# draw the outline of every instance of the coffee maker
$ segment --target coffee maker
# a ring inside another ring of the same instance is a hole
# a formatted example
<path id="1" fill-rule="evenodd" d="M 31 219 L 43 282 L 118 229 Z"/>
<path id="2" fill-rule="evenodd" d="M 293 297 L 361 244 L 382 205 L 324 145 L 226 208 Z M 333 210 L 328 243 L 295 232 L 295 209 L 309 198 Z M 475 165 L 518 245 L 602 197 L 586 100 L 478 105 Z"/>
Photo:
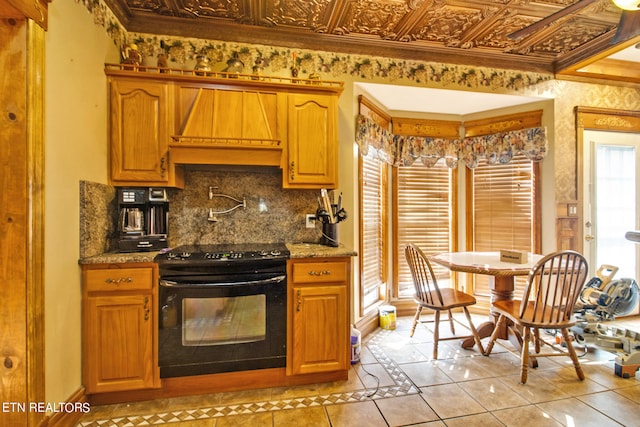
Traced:
<path id="1" fill-rule="evenodd" d="M 117 192 L 118 198 L 118 209 L 119 215 L 118 219 L 119 239 L 118 244 L 120 252 L 155 251 L 167 247 L 169 202 L 165 188 L 119 188 Z"/>

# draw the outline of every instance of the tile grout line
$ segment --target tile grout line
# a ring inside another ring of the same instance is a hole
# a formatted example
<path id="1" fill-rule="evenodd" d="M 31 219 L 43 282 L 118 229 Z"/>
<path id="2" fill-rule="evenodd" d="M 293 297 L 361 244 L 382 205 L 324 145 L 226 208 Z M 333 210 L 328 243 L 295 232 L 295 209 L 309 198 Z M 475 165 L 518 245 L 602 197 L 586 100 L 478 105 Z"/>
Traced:
<path id="1" fill-rule="evenodd" d="M 157 414 L 134 415 L 81 422 L 76 426 L 80 427 L 99 427 L 107 425 L 123 427 L 144 426 L 187 421 L 218 418 L 228 416 L 280 411 L 281 410 L 322 406 L 379 399 L 420 393 L 420 391 L 392 359 L 388 357 L 378 343 L 391 332 L 387 330 L 379 330 L 364 344 L 394 381 L 395 385 L 389 386 L 377 387 L 372 395 L 370 389 L 358 390 L 349 392 L 325 394 L 273 401 L 252 402 L 239 404 L 162 412 Z"/>

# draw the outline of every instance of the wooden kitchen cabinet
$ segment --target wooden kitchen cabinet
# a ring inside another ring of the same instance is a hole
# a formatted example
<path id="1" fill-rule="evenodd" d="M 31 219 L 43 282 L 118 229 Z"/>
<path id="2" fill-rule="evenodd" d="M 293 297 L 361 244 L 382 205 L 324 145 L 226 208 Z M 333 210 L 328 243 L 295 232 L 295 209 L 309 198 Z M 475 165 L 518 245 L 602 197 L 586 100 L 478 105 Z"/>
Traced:
<path id="1" fill-rule="evenodd" d="M 350 270 L 351 258 L 314 258 L 312 259 L 294 259 L 289 261 L 288 268 L 289 286 L 287 375 L 298 375 L 348 370 L 350 365 L 349 320 Z"/>
<path id="2" fill-rule="evenodd" d="M 151 263 L 136 263 L 134 264 L 104 264 L 83 266 L 83 382 L 88 394 L 144 389 L 160 388 L 159 370 L 157 360 L 157 319 L 155 283 L 158 277 L 157 266 Z"/>
<path id="3" fill-rule="evenodd" d="M 0 5 L 0 15 L 4 18 L 12 17 L 20 19 L 24 17 L 28 18 L 34 21 L 47 31 L 48 25 L 48 5 L 49 1 L 45 0 L 5 0 L 3 5 Z"/>
<path id="4" fill-rule="evenodd" d="M 322 94 L 302 94 L 294 93 L 289 95 L 288 116 L 288 133 L 286 166 L 283 170 L 283 188 L 336 188 L 338 184 L 338 138 L 337 134 L 338 106 L 338 96 Z"/>
<path id="5" fill-rule="evenodd" d="M 184 187 L 184 165 L 239 165 L 280 167 L 283 175 L 283 188 L 298 189 L 337 188 L 338 182 L 338 99 L 343 89 L 343 82 L 248 76 L 239 77 L 222 72 L 209 73 L 205 76 L 183 70 L 162 73 L 152 67 L 133 68 L 125 64 L 105 64 L 110 87 L 110 147 L 109 151 L 110 183 L 117 186 L 159 186 Z"/>
<path id="6" fill-rule="evenodd" d="M 169 143 L 173 130 L 173 106 L 172 85 L 168 82 L 138 79 L 129 79 L 110 76 L 109 80 L 110 94 L 109 102 L 110 114 L 109 165 L 111 184 L 119 186 L 127 185 L 140 186 L 169 186 L 184 187 L 183 178 L 181 169 L 169 164 Z"/>

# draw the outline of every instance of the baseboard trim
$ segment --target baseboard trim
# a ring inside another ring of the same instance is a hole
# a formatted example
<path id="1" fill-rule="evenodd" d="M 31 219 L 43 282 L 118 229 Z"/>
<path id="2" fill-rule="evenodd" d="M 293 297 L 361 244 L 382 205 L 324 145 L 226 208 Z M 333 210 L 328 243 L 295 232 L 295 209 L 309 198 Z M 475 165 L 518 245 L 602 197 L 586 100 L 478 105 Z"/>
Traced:
<path id="1" fill-rule="evenodd" d="M 88 401 L 93 405 L 101 405 L 150 400 L 192 395 L 256 389 L 269 387 L 290 386 L 348 380 L 349 369 L 337 371 L 299 375 L 287 376 L 284 368 L 273 368 L 260 370 L 203 375 L 174 378 L 165 378 L 161 380 L 161 388 L 92 394 L 87 396 Z"/>
<path id="2" fill-rule="evenodd" d="M 64 411 L 47 414 L 41 421 L 39 425 L 41 427 L 75 427 L 84 413 L 81 409 L 68 412 Z M 83 409 L 86 408 L 90 409 L 84 387 L 81 387 L 64 402 L 67 404 L 73 404 L 75 408 L 79 408 Z"/>

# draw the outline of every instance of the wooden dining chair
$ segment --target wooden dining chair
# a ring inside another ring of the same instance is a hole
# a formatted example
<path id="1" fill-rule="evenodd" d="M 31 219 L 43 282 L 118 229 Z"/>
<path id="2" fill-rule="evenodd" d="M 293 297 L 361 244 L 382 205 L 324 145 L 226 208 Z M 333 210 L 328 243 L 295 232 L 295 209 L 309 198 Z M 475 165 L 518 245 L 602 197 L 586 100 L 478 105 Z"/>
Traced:
<path id="1" fill-rule="evenodd" d="M 438 358 L 438 341 L 462 339 L 473 337 L 480 353 L 484 353 L 483 347 L 480 338 L 472 321 L 467 307 L 476 303 L 476 299 L 472 296 L 463 292 L 450 288 L 439 288 L 431 265 L 428 259 L 420 249 L 415 244 L 408 244 L 405 249 L 405 255 L 412 274 L 415 291 L 414 299 L 418 304 L 410 336 L 414 335 L 423 307 L 434 311 L 434 339 L 433 360 Z M 453 317 L 452 312 L 456 308 L 462 308 L 468 322 L 468 326 L 473 335 L 461 336 L 455 336 L 454 321 L 466 326 Z M 454 336 L 443 338 L 439 336 L 440 311 L 447 311 L 451 331 Z"/>
<path id="2" fill-rule="evenodd" d="M 499 314 L 498 321 L 487 346 L 485 356 L 490 354 L 500 330 L 504 327 L 505 322 L 509 321 L 522 331 L 521 368 L 521 383 L 526 384 L 530 353 L 529 346 L 530 341 L 534 342 L 535 357 L 567 356 L 571 358 L 579 379 L 583 381 L 584 375 L 570 337 L 568 331 L 576 322 L 573 318 L 574 306 L 586 280 L 588 268 L 585 258 L 575 251 L 565 250 L 550 254 L 542 258 L 531 270 L 528 276 L 526 286 L 521 300 L 508 300 L 496 301 L 492 303 L 493 310 Z M 539 329 L 560 330 L 566 344 L 566 350 L 540 339 Z M 539 353 L 544 344 L 550 345 L 554 351 L 547 353 Z"/>

